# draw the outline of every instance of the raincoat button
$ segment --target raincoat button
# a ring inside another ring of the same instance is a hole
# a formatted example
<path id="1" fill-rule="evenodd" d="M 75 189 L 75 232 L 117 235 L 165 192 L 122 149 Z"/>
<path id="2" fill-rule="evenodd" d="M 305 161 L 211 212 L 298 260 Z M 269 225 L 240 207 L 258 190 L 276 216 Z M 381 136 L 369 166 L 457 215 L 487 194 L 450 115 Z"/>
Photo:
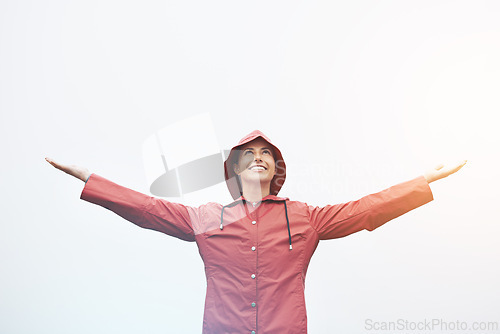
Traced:
<path id="1" fill-rule="evenodd" d="M 251 277 L 253 279 L 255 279 L 256 275 L 254 274 L 252 274 Z"/>
<path id="2" fill-rule="evenodd" d="M 257 306 L 256 305 L 256 303 L 254 302 L 250 305 L 253 307 Z"/>
<path id="3" fill-rule="evenodd" d="M 256 249 L 255 245 L 254 247 L 253 245 L 251 249 L 253 250 L 251 251 L 253 251 L 257 250 Z"/>
<path id="4" fill-rule="evenodd" d="M 256 223 L 256 221 L 251 221 L 253 222 L 251 223 L 255 225 Z"/>
<path id="5" fill-rule="evenodd" d="M 251 331 L 251 334 L 256 334 L 256 332 L 255 331 Z"/>

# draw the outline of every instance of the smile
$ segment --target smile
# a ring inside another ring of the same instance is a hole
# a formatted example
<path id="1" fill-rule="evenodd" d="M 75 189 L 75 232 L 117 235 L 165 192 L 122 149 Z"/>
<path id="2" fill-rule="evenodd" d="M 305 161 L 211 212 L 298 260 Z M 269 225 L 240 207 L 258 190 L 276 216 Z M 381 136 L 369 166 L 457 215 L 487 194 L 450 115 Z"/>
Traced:
<path id="1" fill-rule="evenodd" d="M 250 168 L 249 169 L 249 170 L 258 172 L 259 171 L 265 171 L 266 169 L 265 167 L 261 166 L 254 166 Z"/>

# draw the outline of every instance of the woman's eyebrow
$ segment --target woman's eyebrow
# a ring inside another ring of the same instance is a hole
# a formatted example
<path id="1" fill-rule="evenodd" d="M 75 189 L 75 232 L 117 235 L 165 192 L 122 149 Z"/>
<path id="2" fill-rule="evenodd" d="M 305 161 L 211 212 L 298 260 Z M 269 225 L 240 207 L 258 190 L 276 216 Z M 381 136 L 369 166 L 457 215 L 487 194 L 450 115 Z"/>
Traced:
<path id="1" fill-rule="evenodd" d="M 268 147 L 265 147 L 261 148 L 261 150 L 266 150 L 264 149 L 270 150 L 270 148 Z M 254 148 L 246 148 L 243 150 L 254 150 Z"/>

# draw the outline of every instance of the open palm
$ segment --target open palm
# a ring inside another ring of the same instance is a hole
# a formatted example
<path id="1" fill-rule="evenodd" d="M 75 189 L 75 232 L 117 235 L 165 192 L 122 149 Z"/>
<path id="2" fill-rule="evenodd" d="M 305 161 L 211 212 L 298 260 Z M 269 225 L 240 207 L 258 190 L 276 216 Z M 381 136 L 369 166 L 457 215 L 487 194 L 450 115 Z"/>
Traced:
<path id="1" fill-rule="evenodd" d="M 51 165 L 60 170 L 79 179 L 85 182 L 90 175 L 91 174 L 88 169 L 80 166 L 74 165 L 66 165 L 58 163 L 51 159 L 46 157 L 45 160 L 51 164 Z"/>
<path id="2" fill-rule="evenodd" d="M 465 160 L 458 164 L 446 165 L 446 166 L 442 164 L 437 165 L 434 169 L 427 171 L 424 175 L 428 183 L 435 181 L 448 176 L 458 171 L 459 170 L 466 164 L 467 160 Z"/>

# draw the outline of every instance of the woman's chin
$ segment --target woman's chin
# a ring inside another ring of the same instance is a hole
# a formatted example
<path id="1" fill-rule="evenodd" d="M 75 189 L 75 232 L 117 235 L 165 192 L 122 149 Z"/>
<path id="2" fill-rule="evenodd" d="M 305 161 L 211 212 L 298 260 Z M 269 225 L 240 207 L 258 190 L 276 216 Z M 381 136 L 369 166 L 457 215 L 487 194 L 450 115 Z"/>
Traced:
<path id="1" fill-rule="evenodd" d="M 257 182 L 264 183 L 270 183 L 272 179 L 270 176 L 264 173 L 251 173 L 253 174 L 248 174 L 243 178 L 244 182 L 251 183 Z"/>

